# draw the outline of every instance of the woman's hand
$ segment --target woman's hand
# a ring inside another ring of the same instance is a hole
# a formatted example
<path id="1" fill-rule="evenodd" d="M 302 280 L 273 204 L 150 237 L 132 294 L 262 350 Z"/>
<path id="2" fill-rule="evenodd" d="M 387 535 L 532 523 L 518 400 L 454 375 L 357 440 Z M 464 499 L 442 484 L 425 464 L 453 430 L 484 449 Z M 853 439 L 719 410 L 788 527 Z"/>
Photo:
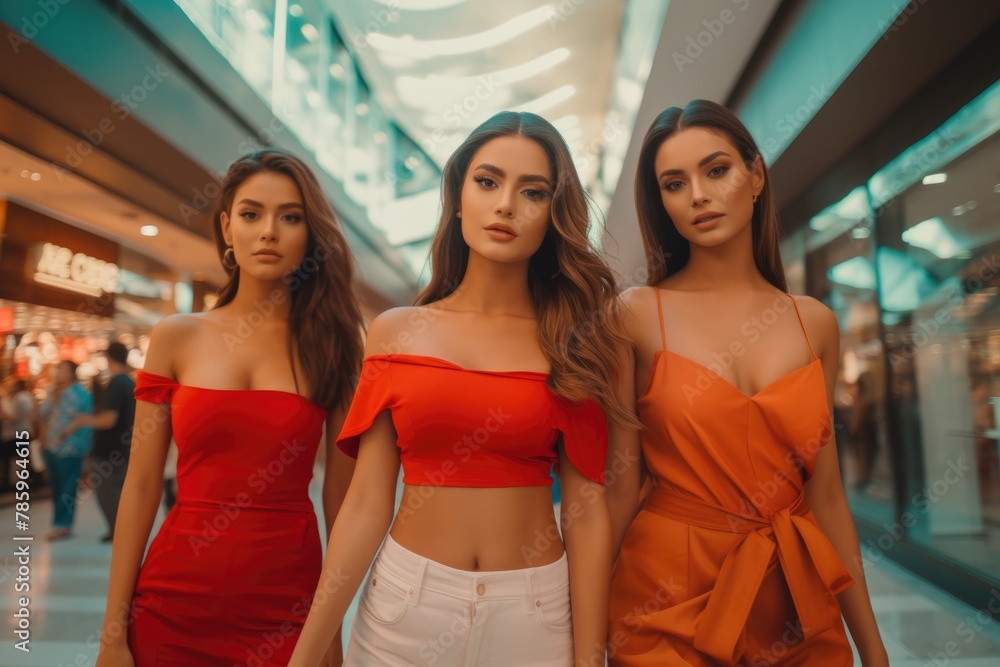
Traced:
<path id="1" fill-rule="evenodd" d="M 121 641 L 113 643 L 103 644 L 99 653 L 95 667 L 135 667 L 134 659 L 125 641 Z"/>
<path id="2" fill-rule="evenodd" d="M 79 430 L 83 425 L 81 415 L 78 413 L 71 413 L 72 421 L 58 434 L 58 438 L 62 439 Z"/>
<path id="3" fill-rule="evenodd" d="M 860 656 L 862 667 L 890 667 L 890 664 L 887 653 L 883 646 L 880 644 L 876 650 L 870 654 Z"/>
<path id="4" fill-rule="evenodd" d="M 334 641 L 331 645 L 323 659 L 320 667 L 342 667 L 343 663 L 343 658 L 342 647 L 340 641 Z"/>

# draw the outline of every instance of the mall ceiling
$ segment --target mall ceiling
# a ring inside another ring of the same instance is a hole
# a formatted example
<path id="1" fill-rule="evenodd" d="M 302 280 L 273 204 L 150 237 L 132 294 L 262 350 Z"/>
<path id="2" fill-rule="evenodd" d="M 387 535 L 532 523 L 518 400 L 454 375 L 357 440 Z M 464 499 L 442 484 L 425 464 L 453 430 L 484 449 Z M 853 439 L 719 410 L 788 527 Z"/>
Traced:
<path id="1" fill-rule="evenodd" d="M 619 46 L 617 36 L 621 30 L 627 1 L 537 3 L 530 0 L 512 0 L 501 3 L 436 0 L 345 2 L 324 0 L 333 14 L 346 46 L 356 56 L 372 90 L 412 139 L 440 166 L 474 127 L 500 110 L 531 111 L 545 116 L 563 133 L 574 153 L 603 131 Z M 638 105 L 642 89 L 634 91 Z"/>

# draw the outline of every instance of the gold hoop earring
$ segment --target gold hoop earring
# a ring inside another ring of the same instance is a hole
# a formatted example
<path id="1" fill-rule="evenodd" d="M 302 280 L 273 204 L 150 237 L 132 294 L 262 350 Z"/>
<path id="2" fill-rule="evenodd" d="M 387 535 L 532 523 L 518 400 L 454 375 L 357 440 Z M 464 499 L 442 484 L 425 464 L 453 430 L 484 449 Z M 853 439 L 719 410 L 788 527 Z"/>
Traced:
<path id="1" fill-rule="evenodd" d="M 229 246 L 224 252 L 222 258 L 222 262 L 224 267 L 230 270 L 235 270 L 238 266 L 238 265 L 235 259 L 235 252 L 233 247 Z"/>

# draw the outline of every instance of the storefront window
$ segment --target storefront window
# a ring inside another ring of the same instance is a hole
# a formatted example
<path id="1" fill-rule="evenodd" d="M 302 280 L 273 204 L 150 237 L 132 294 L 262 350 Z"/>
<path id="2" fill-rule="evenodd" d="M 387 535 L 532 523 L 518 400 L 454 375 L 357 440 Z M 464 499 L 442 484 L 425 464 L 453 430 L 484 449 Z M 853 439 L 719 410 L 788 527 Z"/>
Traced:
<path id="1" fill-rule="evenodd" d="M 0 249 L 0 332 L 4 343 L 0 348 L 0 378 L 12 374 L 26 381 L 40 399 L 49 384 L 49 370 L 63 358 L 79 363 L 78 378 L 88 381 L 108 371 L 107 358 L 101 353 L 111 341 L 122 342 L 132 349 L 129 360 L 136 369 L 142 367 L 149 330 L 166 315 L 176 312 L 177 291 L 191 288 L 171 269 L 155 259 L 74 226 L 68 225 L 20 203 L 0 201 L 6 211 L 3 243 Z"/>
<path id="2" fill-rule="evenodd" d="M 1000 85 L 971 103 L 938 131 L 903 154 L 909 162 L 894 161 L 872 179 L 873 197 L 886 200 L 878 220 L 880 297 L 891 378 L 890 393 L 905 459 L 905 499 L 902 518 L 908 537 L 966 565 L 995 576 L 1000 558 L 1000 472 L 997 412 L 1000 408 L 1000 170 Z"/>
<path id="3" fill-rule="evenodd" d="M 853 514 L 900 539 L 921 545 L 991 580 L 1000 574 L 1000 352 L 1000 160 L 1000 85 L 998 81 L 926 137 L 920 139 L 847 195 L 811 219 L 799 232 L 782 240 L 794 292 L 800 273 L 805 273 L 805 291 L 826 303 L 836 314 L 841 326 L 841 359 L 834 401 L 834 420 L 844 482 Z"/>
<path id="4" fill-rule="evenodd" d="M 874 216 L 865 187 L 860 186 L 810 220 L 806 232 L 807 259 L 806 263 L 807 291 L 833 309 L 841 326 L 841 360 L 834 398 L 834 425 L 842 475 L 853 512 L 878 522 L 890 519 L 894 512 L 893 459 L 885 426 L 886 375 L 879 323 L 878 284 L 874 262 L 872 231 Z"/>

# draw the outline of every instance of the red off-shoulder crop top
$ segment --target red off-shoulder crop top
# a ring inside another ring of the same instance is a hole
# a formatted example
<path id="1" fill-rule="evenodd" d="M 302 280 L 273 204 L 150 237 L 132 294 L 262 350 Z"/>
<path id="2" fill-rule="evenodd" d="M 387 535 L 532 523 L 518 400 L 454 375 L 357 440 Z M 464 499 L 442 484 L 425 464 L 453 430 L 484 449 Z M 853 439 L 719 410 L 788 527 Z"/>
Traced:
<path id="1" fill-rule="evenodd" d="M 607 429 L 605 413 L 593 399 L 575 405 L 554 394 L 546 384 L 548 374 L 526 371 L 494 371 L 467 369 L 444 359 L 410 354 L 377 354 L 365 358 L 358 386 L 337 443 L 342 452 L 357 458 L 360 438 L 382 411 L 390 409 L 406 484 L 457 487 L 502 487 L 551 485 L 550 468 L 557 463 L 556 443 L 561 432 L 566 455 L 580 473 L 592 481 L 603 483 L 607 449 Z"/>

